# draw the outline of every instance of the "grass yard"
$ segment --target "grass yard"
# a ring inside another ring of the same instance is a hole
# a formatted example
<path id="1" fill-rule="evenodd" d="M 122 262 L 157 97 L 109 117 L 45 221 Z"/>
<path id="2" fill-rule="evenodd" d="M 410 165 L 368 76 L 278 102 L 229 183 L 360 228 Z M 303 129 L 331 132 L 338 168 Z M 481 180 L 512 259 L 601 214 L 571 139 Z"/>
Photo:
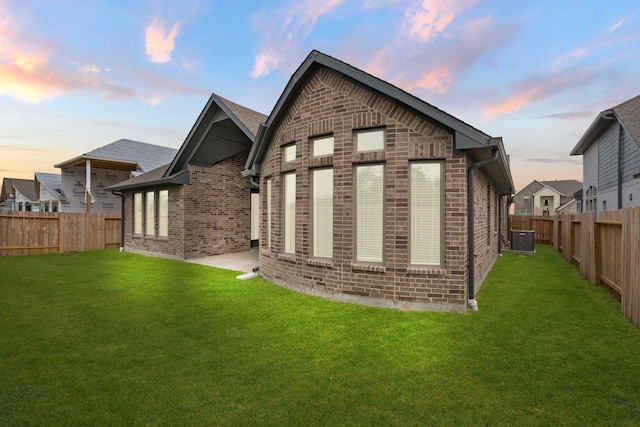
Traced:
<path id="1" fill-rule="evenodd" d="M 466 314 L 396 311 L 342 304 L 291 292 L 258 278 L 243 282 L 235 280 L 236 273 L 204 266 L 109 251 L 0 258 L 0 426 L 68 425 L 301 425 L 528 425 L 640 425 L 640 331 L 620 315 L 619 304 L 601 289 L 593 287 L 548 246 L 538 246 L 536 258 L 507 253 L 500 258 L 478 295 L 479 311 Z"/>

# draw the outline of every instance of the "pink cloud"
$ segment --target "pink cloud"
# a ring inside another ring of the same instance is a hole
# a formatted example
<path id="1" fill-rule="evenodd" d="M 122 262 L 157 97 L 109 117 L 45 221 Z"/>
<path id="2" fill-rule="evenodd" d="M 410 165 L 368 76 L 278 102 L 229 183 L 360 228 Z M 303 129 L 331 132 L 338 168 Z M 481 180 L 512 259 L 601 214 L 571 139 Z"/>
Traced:
<path id="1" fill-rule="evenodd" d="M 265 20 L 259 23 L 265 30 L 262 42 L 263 46 L 255 57 L 253 69 L 250 73 L 251 77 L 256 78 L 269 74 L 273 70 L 291 66 L 289 62 L 296 56 L 291 54 L 297 51 L 297 45 L 311 33 L 317 22 L 322 16 L 330 13 L 343 4 L 346 0 L 328 0 L 321 2 L 314 0 L 290 1 L 287 9 L 276 11 Z"/>
<path id="2" fill-rule="evenodd" d="M 416 84 L 417 86 L 434 93 L 446 93 L 454 78 L 452 74 L 452 70 L 446 67 L 439 67 L 424 75 Z"/>
<path id="3" fill-rule="evenodd" d="M 425 41 L 429 41 L 438 34 L 443 32 L 455 18 L 458 15 L 468 9 L 475 4 L 478 0 L 424 0 L 418 5 L 413 5 L 407 8 L 405 12 L 406 23 L 408 27 L 407 30 L 410 36 Z"/>
<path id="4" fill-rule="evenodd" d="M 171 55 L 175 46 L 175 38 L 177 37 L 180 24 L 179 22 L 173 25 L 173 27 L 168 31 L 166 31 L 164 23 L 156 18 L 152 23 L 148 25 L 145 31 L 145 52 L 151 62 L 164 63 L 171 61 Z"/>
<path id="5" fill-rule="evenodd" d="M 541 99 L 543 91 L 543 85 L 531 88 L 519 93 L 518 93 L 497 104 L 483 108 L 483 113 L 489 116 L 498 116 L 517 111 L 523 107 Z"/>

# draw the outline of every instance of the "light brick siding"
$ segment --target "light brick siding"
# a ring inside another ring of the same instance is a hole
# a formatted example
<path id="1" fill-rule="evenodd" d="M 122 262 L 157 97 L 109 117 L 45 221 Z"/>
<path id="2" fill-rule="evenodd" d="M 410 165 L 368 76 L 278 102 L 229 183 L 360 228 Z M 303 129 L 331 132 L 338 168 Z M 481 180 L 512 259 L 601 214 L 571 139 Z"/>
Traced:
<path id="1" fill-rule="evenodd" d="M 227 159 L 211 167 L 189 165 L 190 184 L 155 188 L 157 201 L 157 190 L 169 189 L 169 203 L 168 238 L 133 236 L 133 191 L 125 192 L 125 249 L 129 251 L 156 255 L 180 259 L 189 259 L 207 256 L 247 251 L 250 249 L 250 193 L 251 185 L 248 179 L 240 175 L 249 152 L 244 152 Z M 156 231 L 158 218 L 156 211 Z M 143 194 L 150 190 L 143 189 Z"/>
<path id="2" fill-rule="evenodd" d="M 344 79 L 339 74 L 321 68 L 308 82 L 274 132 L 262 164 L 261 187 L 266 188 L 266 179 L 272 179 L 271 247 L 266 247 L 266 191 L 261 191 L 260 273 L 271 281 L 303 291 L 336 299 L 397 308 L 465 311 L 467 298 L 467 157 L 453 152 L 453 135 L 428 120 Z M 410 267 L 408 257 L 409 227 L 409 161 L 424 159 L 444 160 L 444 265 L 440 267 Z M 384 264 L 354 263 L 355 205 L 354 166 L 369 162 L 385 164 L 385 211 Z M 323 165 L 333 165 L 334 171 L 333 259 L 312 259 L 311 254 L 311 169 Z M 295 171 L 297 177 L 296 198 L 296 254 L 283 254 L 282 193 L 282 173 Z M 385 152 L 356 153 L 353 149 L 353 129 L 384 126 L 386 133 Z M 487 219 L 479 216 L 476 245 L 480 248 L 476 273 L 481 279 L 495 259 L 496 250 L 486 249 Z M 330 133 L 334 135 L 334 155 L 315 159 L 310 156 L 309 137 Z M 297 148 L 297 159 L 291 163 L 282 163 L 282 146 L 295 141 Z M 486 206 L 486 180 L 478 171 L 478 213 Z M 497 242 L 497 223 L 492 222 L 492 241 Z"/>

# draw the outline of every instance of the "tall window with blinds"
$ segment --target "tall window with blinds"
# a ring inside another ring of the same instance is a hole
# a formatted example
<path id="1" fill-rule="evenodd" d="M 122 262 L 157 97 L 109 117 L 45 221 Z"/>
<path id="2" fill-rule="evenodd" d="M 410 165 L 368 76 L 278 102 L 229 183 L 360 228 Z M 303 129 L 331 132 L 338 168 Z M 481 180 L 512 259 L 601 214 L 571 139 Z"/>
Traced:
<path id="1" fill-rule="evenodd" d="M 384 165 L 363 165 L 356 167 L 356 261 L 367 262 L 383 262 L 384 246 Z"/>
<path id="2" fill-rule="evenodd" d="M 295 253 L 296 249 L 296 229 L 295 225 L 296 221 L 296 173 L 288 173 L 283 175 L 283 198 L 284 202 L 283 209 L 283 226 L 284 248 L 284 253 Z"/>
<path id="3" fill-rule="evenodd" d="M 271 248 L 271 234 L 272 208 L 271 204 L 272 194 L 272 179 L 268 178 L 266 181 L 266 213 L 267 217 L 266 226 L 266 246 Z"/>
<path id="4" fill-rule="evenodd" d="M 146 201 L 145 212 L 146 216 L 145 227 L 145 235 L 149 236 L 153 236 L 155 233 L 155 192 L 147 192 L 145 196 Z"/>
<path id="5" fill-rule="evenodd" d="M 313 237 L 312 235 L 313 249 L 313 257 L 333 258 L 333 168 L 327 168 L 325 169 L 317 169 L 312 171 L 313 198 L 312 203 L 313 216 L 312 223 Z"/>
<path id="6" fill-rule="evenodd" d="M 168 190 L 162 190 L 158 192 L 158 237 L 168 237 Z"/>
<path id="7" fill-rule="evenodd" d="M 442 261 L 443 195 L 442 162 L 416 162 L 411 164 L 410 185 L 410 264 L 419 265 L 441 265 Z"/>
<path id="8" fill-rule="evenodd" d="M 143 212 L 142 197 L 142 193 L 134 193 L 134 205 L 133 209 L 134 213 L 134 219 L 133 223 L 134 223 L 133 233 L 136 235 L 142 235 Z"/>

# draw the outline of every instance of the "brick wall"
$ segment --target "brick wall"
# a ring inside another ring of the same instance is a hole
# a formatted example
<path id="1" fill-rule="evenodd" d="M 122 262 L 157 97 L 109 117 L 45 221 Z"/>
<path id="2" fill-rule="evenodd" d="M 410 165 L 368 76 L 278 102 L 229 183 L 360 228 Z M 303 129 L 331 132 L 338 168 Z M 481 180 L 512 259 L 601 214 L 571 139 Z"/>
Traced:
<path id="1" fill-rule="evenodd" d="M 164 189 L 169 189 L 169 225 L 168 238 L 152 236 L 133 236 L 133 192 L 125 192 L 125 250 L 180 259 L 189 259 L 214 255 L 246 251 L 250 249 L 250 193 L 251 185 L 248 179 L 240 175 L 249 152 L 244 152 L 227 159 L 211 167 L 189 165 L 190 184 L 153 189 L 157 191 Z M 156 212 L 156 230 L 158 216 Z"/>
<path id="2" fill-rule="evenodd" d="M 266 247 L 266 191 L 261 192 L 261 226 L 260 273 L 271 281 L 305 292 L 341 300 L 398 308 L 465 311 L 467 298 L 467 157 L 453 153 L 453 136 L 424 118 L 341 78 L 338 74 L 322 68 L 309 81 L 275 131 L 262 163 L 261 188 L 265 188 L 266 179 L 272 179 L 272 246 Z M 409 221 L 408 174 L 409 160 L 440 159 L 444 161 L 445 196 L 444 201 L 444 264 L 440 267 L 410 267 L 408 259 Z M 360 162 L 385 162 L 385 233 L 384 264 L 354 263 L 354 235 L 355 231 L 353 169 Z M 334 250 L 332 259 L 312 259 L 310 246 L 311 202 L 310 170 L 323 162 L 334 167 Z M 295 170 L 297 177 L 296 226 L 296 254 L 283 254 L 281 209 L 282 203 L 282 173 Z M 477 273 L 477 283 L 482 281 L 497 255 L 497 220 L 476 217 Z M 384 126 L 386 130 L 385 152 L 353 153 L 353 129 Z M 330 132 L 334 137 L 334 154 L 331 159 L 312 159 L 309 155 L 309 137 Z M 485 208 L 488 199 L 492 205 L 492 215 L 497 215 L 497 196 L 494 191 L 487 197 L 486 178 L 477 171 L 477 212 L 488 214 Z M 288 164 L 282 163 L 282 146 L 295 141 L 298 155 L 295 162 Z M 487 236 L 491 238 L 492 249 L 488 247 Z"/>

